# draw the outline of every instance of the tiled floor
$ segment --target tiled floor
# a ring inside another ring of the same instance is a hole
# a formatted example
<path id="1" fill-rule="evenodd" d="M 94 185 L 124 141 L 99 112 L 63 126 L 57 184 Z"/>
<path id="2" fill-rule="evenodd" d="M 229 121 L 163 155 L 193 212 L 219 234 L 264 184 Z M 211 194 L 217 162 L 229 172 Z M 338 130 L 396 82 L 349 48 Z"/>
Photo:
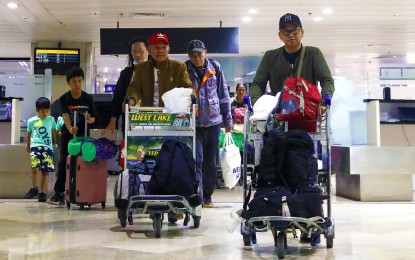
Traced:
<path id="1" fill-rule="evenodd" d="M 242 189 L 228 190 L 216 190 L 214 196 L 217 207 L 203 210 L 200 228 L 194 229 L 191 221 L 188 227 L 183 227 L 181 221 L 178 225 L 164 223 L 160 238 L 155 238 L 151 222 L 147 217 L 134 218 L 134 225 L 126 228 L 133 233 L 129 237 L 118 221 L 112 198 L 113 177 L 109 182 L 107 207 L 104 211 L 98 204 L 89 209 L 81 211 L 77 208 L 69 210 L 65 207 L 55 207 L 32 200 L 0 200 L 0 259 L 172 259 L 277 259 L 271 231 L 258 234 L 258 244 L 250 247 L 244 247 L 238 227 L 233 233 L 226 230 L 232 226 L 234 220 L 230 216 L 231 212 L 242 207 Z M 414 233 L 415 229 L 415 202 L 401 203 L 362 203 L 333 196 L 332 213 L 335 220 L 335 232 L 334 247 L 326 250 L 324 237 L 322 243 L 313 248 L 308 244 L 302 244 L 289 233 L 286 259 L 415 259 Z"/>

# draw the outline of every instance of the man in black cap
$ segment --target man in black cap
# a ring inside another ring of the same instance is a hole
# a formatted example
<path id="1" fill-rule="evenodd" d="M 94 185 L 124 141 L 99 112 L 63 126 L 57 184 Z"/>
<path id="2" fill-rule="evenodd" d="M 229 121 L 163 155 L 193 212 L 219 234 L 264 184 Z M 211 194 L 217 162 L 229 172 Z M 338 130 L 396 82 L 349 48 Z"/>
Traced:
<path id="1" fill-rule="evenodd" d="M 272 96 L 276 95 L 281 89 L 286 78 L 290 76 L 296 75 L 300 58 L 300 54 L 303 48 L 305 48 L 301 77 L 316 85 L 320 82 L 322 96 L 328 95 L 332 96 L 334 92 L 334 81 L 327 63 L 322 52 L 318 48 L 310 46 L 304 47 L 301 42 L 304 35 L 304 31 L 299 17 L 295 14 L 287 13 L 280 18 L 279 23 L 279 37 L 284 44 L 284 46 L 273 50 L 269 50 L 265 53 L 259 66 L 250 88 L 250 95 L 254 104 L 258 98 L 264 94 L 267 83 L 269 81 Z"/>
<path id="2" fill-rule="evenodd" d="M 217 173 L 217 155 L 218 151 L 220 130 L 223 124 L 226 132 L 230 131 L 233 125 L 231 114 L 230 103 L 228 88 L 223 72 L 222 68 L 218 62 L 212 59 L 206 58 L 207 51 L 204 43 L 200 40 L 195 40 L 189 41 L 188 50 L 189 60 L 185 62 L 187 66 L 189 77 L 195 90 L 197 100 L 196 123 L 196 172 L 203 184 L 200 188 L 200 192 L 203 196 L 204 208 L 210 208 L 214 207 L 212 196 L 216 185 Z"/>

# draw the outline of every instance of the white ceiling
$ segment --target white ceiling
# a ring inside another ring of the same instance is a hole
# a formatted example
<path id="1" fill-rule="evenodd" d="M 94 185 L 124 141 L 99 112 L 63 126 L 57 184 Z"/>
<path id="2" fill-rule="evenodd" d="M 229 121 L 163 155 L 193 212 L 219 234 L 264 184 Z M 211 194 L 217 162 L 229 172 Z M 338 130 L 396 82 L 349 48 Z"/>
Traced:
<path id="1" fill-rule="evenodd" d="M 121 28 L 184 27 L 218 27 L 221 20 L 223 27 L 240 27 L 240 55 L 261 55 L 264 51 L 281 46 L 278 36 L 278 21 L 280 16 L 288 12 L 300 15 L 305 33 L 303 44 L 320 47 L 327 58 L 334 74 L 343 75 L 359 80 L 378 77 L 380 64 L 403 66 L 405 54 L 415 51 L 415 5 L 413 0 L 402 0 L 398 2 L 390 0 L 350 0 L 346 1 L 320 0 L 285 1 L 269 0 L 213 0 L 209 1 L 179 0 L 128 1 L 124 0 L 24 0 L 14 1 L 20 6 L 12 10 L 5 5 L 12 0 L 0 0 L 0 57 L 30 57 L 31 42 L 42 41 L 77 42 L 90 42 L 99 47 L 99 28 L 116 28 L 118 21 Z M 97 48 L 97 66 L 125 66 L 125 57 L 120 57 L 115 62 L 113 57 L 99 57 L 99 48 Z M 163 19 L 132 19 L 131 13 L 164 13 Z M 333 13 L 329 15 L 322 14 L 322 10 L 327 7 L 332 9 Z M 241 22 L 243 16 L 251 16 L 253 20 L 249 23 Z M 247 14 L 250 7 L 258 10 L 257 14 Z M 312 20 L 319 15 L 323 20 L 318 23 Z"/>

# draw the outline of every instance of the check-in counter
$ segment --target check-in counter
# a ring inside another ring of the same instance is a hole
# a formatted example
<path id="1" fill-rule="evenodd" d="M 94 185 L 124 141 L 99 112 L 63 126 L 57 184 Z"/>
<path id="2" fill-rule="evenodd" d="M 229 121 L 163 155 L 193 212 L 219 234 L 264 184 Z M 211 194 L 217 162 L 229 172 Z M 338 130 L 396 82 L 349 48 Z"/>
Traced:
<path id="1" fill-rule="evenodd" d="M 0 179 L 1 177 L 0 186 L 0 199 L 22 199 L 31 186 L 31 168 L 30 155 L 25 150 L 25 144 L 10 145 L 4 144 L 0 144 Z M 54 172 L 49 174 L 49 178 L 47 191 L 47 195 L 49 196 L 54 193 L 53 189 L 56 178 Z M 59 157 L 59 151 L 55 150 L 55 170 L 57 166 L 57 160 Z M 38 177 L 38 184 L 40 187 L 41 179 L 41 175 L 39 172 Z"/>
<path id="2" fill-rule="evenodd" d="M 365 146 L 332 146 L 332 169 L 336 174 L 336 195 L 338 195 L 361 201 L 413 201 L 412 176 L 415 171 L 415 147 L 387 147 Z"/>

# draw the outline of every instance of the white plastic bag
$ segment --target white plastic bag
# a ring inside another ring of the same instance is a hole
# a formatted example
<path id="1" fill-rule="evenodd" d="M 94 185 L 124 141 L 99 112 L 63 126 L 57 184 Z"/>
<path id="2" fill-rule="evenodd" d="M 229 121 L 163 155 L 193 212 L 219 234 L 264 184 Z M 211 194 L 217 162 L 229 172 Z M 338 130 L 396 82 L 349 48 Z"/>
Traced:
<path id="1" fill-rule="evenodd" d="M 163 112 L 166 113 L 190 113 L 191 101 L 191 96 L 193 89 L 191 88 L 173 88 L 173 89 L 164 93 L 161 98 L 162 98 L 164 105 Z"/>
<path id="2" fill-rule="evenodd" d="M 256 102 L 253 107 L 253 114 L 249 119 L 250 121 L 267 120 L 269 116 L 272 111 L 276 106 L 278 103 L 280 93 L 278 92 L 276 96 L 268 95 L 264 95 L 259 98 Z"/>
<path id="3" fill-rule="evenodd" d="M 237 183 L 241 175 L 241 158 L 240 154 L 239 149 L 234 143 L 231 133 L 229 132 L 225 133 L 223 148 L 220 148 L 219 153 L 219 158 L 225 185 L 229 188 L 233 188 Z"/>

